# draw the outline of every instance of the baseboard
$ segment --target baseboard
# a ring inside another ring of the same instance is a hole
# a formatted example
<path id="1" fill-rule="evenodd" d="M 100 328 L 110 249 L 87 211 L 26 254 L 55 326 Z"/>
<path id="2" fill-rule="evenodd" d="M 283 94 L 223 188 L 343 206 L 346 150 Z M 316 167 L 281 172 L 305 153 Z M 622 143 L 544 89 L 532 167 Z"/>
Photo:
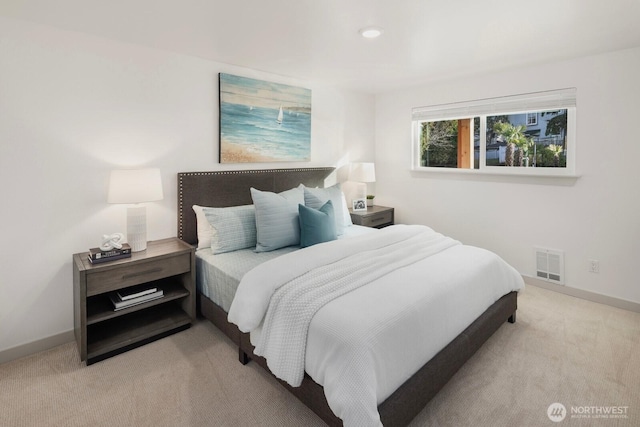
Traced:
<path id="1" fill-rule="evenodd" d="M 17 346 L 6 350 L 0 351 L 0 364 L 8 362 L 16 359 L 34 354 L 43 351 L 48 350 L 54 347 L 74 341 L 74 331 L 70 330 L 53 336 L 48 337 L 29 343 Z"/>
<path id="2" fill-rule="evenodd" d="M 625 300 L 597 293 L 552 283 L 530 276 L 523 275 L 526 284 L 535 286 L 560 293 L 583 299 L 590 301 L 640 313 L 640 303 Z"/>

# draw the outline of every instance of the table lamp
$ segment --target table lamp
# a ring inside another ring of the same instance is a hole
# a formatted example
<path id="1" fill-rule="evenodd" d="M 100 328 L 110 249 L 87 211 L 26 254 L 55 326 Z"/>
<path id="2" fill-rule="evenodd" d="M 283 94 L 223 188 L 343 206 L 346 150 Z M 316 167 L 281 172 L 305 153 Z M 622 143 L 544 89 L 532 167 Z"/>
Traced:
<path id="1" fill-rule="evenodd" d="M 357 182 L 362 183 L 362 189 L 360 190 L 361 198 L 367 197 L 367 183 L 375 182 L 375 163 L 351 163 L 350 167 L 349 176 L 349 181 L 353 181 Z M 372 203 L 372 197 L 371 200 Z"/>
<path id="2" fill-rule="evenodd" d="M 160 171 L 157 167 L 149 169 L 121 170 L 111 170 L 108 195 L 108 203 L 127 204 L 133 205 L 127 208 L 127 239 L 132 251 L 136 252 L 145 250 L 147 246 L 146 206 L 140 203 L 162 200 L 163 194 Z"/>

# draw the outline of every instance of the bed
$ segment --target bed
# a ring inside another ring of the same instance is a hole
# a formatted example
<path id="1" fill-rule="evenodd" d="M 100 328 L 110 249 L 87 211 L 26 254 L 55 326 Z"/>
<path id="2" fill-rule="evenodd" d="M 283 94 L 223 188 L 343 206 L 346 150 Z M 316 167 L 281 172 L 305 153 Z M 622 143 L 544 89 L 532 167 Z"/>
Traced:
<path id="1" fill-rule="evenodd" d="M 464 329 L 381 402 L 376 407 L 383 426 L 405 426 L 422 410 L 427 403 L 494 332 L 506 321 L 514 323 L 517 306 L 517 291 L 510 291 L 501 296 Z M 301 168 L 239 171 L 187 172 L 178 174 L 178 237 L 190 244 L 198 244 L 197 221 L 192 206 L 196 205 L 220 208 L 252 204 L 251 187 L 264 191 L 278 193 L 303 184 L 308 187 L 323 187 L 335 180 L 334 168 Z M 250 333 L 241 332 L 235 324 L 228 321 L 229 302 L 234 299 L 233 293 L 222 299 L 212 297 L 200 284 L 197 299 L 199 313 L 208 319 L 238 345 L 239 361 L 244 364 L 252 360 L 268 370 L 267 360 L 255 354 Z M 293 387 L 281 379 L 277 380 L 329 425 L 342 425 L 342 420 L 336 416 L 330 407 L 323 388 L 305 373 L 300 386 Z M 208 274 L 204 271 L 202 251 L 197 270 L 197 275 L 201 281 Z M 236 281 L 247 272 L 246 268 L 227 273 Z M 248 260 L 252 258 L 251 251 L 243 254 L 240 250 L 235 256 Z M 242 261 L 230 257 L 229 265 L 242 265 Z M 223 281 L 220 276 L 210 275 L 209 280 Z M 264 257 L 277 261 L 275 253 Z M 294 249 L 288 248 L 282 254 L 291 253 Z M 414 347 L 407 342 L 407 348 Z"/>

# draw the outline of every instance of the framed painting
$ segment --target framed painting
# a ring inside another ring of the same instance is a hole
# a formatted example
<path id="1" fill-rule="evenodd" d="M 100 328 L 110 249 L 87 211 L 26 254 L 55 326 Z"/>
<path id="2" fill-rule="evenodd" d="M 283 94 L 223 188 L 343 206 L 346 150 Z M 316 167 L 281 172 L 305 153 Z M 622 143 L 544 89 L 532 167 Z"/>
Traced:
<path id="1" fill-rule="evenodd" d="M 304 88 L 275 83 L 227 74 L 219 73 L 220 146 L 219 157 L 220 163 L 248 163 L 310 161 L 311 143 L 311 90 Z"/>

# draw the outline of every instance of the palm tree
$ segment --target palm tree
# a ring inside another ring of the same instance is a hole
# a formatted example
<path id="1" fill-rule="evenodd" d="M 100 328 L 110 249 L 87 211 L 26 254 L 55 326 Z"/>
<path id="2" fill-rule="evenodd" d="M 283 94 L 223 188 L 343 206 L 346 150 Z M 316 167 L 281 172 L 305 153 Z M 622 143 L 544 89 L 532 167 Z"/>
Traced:
<path id="1" fill-rule="evenodd" d="M 523 139 L 516 142 L 518 149 L 519 156 L 518 157 L 518 164 L 521 166 L 529 166 L 529 149 L 534 145 L 534 141 L 532 138 L 524 136 Z"/>
<path id="2" fill-rule="evenodd" d="M 528 152 L 528 150 L 532 142 L 524 133 L 527 125 L 519 125 L 515 126 L 510 123 L 501 122 L 494 124 L 494 131 L 499 136 L 507 143 L 505 163 L 506 166 L 514 166 L 514 156 L 516 145 L 520 150 L 519 158 L 523 154 Z"/>
<path id="3" fill-rule="evenodd" d="M 563 147 L 560 145 L 550 144 L 550 145 L 546 147 L 546 149 L 552 152 L 554 156 L 553 165 L 555 167 L 559 167 L 560 165 L 560 155 L 563 151 Z"/>

